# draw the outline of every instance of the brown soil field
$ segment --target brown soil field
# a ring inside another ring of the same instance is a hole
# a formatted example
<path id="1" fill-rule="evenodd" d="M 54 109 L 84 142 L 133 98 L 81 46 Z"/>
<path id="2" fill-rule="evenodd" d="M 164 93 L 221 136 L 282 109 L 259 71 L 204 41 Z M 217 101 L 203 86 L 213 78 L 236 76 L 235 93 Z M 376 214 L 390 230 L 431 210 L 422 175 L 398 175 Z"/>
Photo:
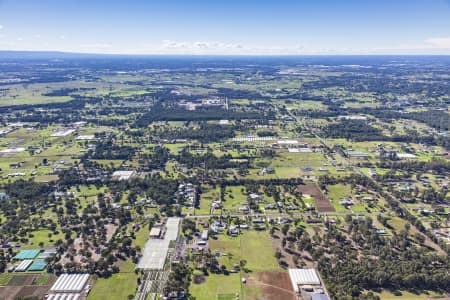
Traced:
<path id="1" fill-rule="evenodd" d="M 253 287 L 258 288 L 262 290 L 262 295 L 257 298 L 252 298 L 246 297 L 246 300 L 254 299 L 255 300 L 300 300 L 301 298 L 295 294 L 290 281 L 289 275 L 287 272 L 279 271 L 266 271 L 249 274 L 246 278 L 248 287 Z"/>
<path id="2" fill-rule="evenodd" d="M 0 300 L 12 300 L 16 299 L 20 297 L 31 296 L 37 297 L 40 299 L 44 299 L 45 293 L 49 290 L 49 286 L 6 286 L 4 287 L 0 287 Z"/>
<path id="3" fill-rule="evenodd" d="M 318 212 L 335 212 L 334 208 L 327 197 L 320 191 L 319 187 L 315 184 L 307 184 L 305 185 L 299 185 L 298 190 L 303 194 L 307 194 L 314 197 L 314 200 L 315 206 Z"/>

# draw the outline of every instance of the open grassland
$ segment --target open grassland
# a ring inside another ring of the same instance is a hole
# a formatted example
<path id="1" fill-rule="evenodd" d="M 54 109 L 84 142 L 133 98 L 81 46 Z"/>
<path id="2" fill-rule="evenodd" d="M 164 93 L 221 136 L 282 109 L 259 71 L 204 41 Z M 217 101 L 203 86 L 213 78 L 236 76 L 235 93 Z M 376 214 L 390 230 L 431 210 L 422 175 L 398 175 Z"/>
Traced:
<path id="1" fill-rule="evenodd" d="M 205 187 L 208 189 L 203 193 L 201 195 L 200 204 L 200 208 L 196 209 L 195 210 L 195 214 L 201 215 L 204 214 L 209 214 L 211 207 L 212 202 L 220 199 L 220 190 L 219 188 Z"/>
<path id="2" fill-rule="evenodd" d="M 128 299 L 128 295 L 134 295 L 137 285 L 137 275 L 133 272 L 135 265 L 131 261 L 127 260 L 120 265 L 120 272 L 112 275 L 110 278 L 99 278 L 96 282 L 91 291 L 87 299 L 90 300 L 98 300 L 121 299 Z"/>
<path id="3" fill-rule="evenodd" d="M 236 293 L 241 295 L 241 278 L 240 274 L 233 274 L 225 275 L 211 274 L 207 276 L 205 282 L 201 284 L 192 284 L 190 287 L 190 293 L 198 300 L 207 300 L 224 299 L 224 295 L 231 295 L 234 297 L 225 299 L 235 299 Z"/>
<path id="4" fill-rule="evenodd" d="M 249 274 L 256 272 L 281 270 L 275 258 L 271 239 L 267 231 L 245 231 L 239 236 L 234 238 L 223 234 L 219 236 L 217 240 L 210 240 L 210 248 L 213 253 L 218 252 L 223 253 L 219 259 L 219 263 L 225 265 L 228 269 L 232 268 L 234 264 L 238 264 L 242 260 L 246 261 L 245 268 L 251 271 Z M 242 296 L 241 273 L 227 275 L 217 274 L 211 274 L 205 278 L 205 282 L 198 284 L 191 284 L 190 291 L 197 300 L 222 299 L 228 295 L 233 295 L 233 300 L 235 294 L 238 293 Z M 259 290 L 256 288 L 246 290 L 247 295 L 257 295 Z"/>

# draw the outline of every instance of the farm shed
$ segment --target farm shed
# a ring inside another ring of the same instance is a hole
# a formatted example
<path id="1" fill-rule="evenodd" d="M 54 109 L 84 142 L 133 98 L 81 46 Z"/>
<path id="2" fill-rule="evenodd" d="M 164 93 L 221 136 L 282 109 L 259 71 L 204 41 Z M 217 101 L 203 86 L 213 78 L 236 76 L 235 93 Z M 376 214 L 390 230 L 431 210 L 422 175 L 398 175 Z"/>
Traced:
<path id="1" fill-rule="evenodd" d="M 289 269 L 289 274 L 293 288 L 294 288 L 295 292 L 299 293 L 299 286 L 306 285 L 320 285 L 321 283 L 318 275 L 315 269 Z"/>
<path id="2" fill-rule="evenodd" d="M 327 295 L 323 294 L 314 294 L 311 296 L 311 300 L 329 300 L 329 297 Z"/>

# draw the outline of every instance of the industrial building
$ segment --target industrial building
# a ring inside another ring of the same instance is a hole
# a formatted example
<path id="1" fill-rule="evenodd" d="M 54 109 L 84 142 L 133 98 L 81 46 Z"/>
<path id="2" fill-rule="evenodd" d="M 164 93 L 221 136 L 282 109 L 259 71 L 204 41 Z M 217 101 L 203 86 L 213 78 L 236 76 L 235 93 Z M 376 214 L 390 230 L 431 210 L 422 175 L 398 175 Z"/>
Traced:
<path id="1" fill-rule="evenodd" d="M 164 266 L 167 256 L 169 250 L 169 246 L 171 241 L 175 241 L 178 237 L 181 220 L 180 218 L 172 217 L 167 219 L 165 226 L 165 232 L 162 238 L 151 238 L 147 241 L 141 258 L 139 261 L 137 268 L 143 270 L 162 270 Z"/>

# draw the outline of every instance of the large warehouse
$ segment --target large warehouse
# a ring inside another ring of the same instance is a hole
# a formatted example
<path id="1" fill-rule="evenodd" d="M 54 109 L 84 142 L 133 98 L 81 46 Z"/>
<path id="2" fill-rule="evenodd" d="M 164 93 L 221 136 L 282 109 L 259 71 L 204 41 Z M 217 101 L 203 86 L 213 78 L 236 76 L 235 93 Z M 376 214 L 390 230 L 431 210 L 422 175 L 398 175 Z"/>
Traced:
<path id="1" fill-rule="evenodd" d="M 146 243 L 143 253 L 143 255 L 140 260 L 137 268 L 144 270 L 162 270 L 164 266 L 167 255 L 169 248 L 170 242 L 176 240 L 178 236 L 179 232 L 179 228 L 181 219 L 175 217 L 167 218 L 165 234 L 163 239 L 154 239 L 150 238 Z"/>
<path id="2" fill-rule="evenodd" d="M 293 287 L 296 293 L 299 293 L 300 291 L 301 286 L 311 285 L 316 286 L 321 284 L 319 277 L 315 269 L 289 269 L 289 274 L 291 281 Z"/>

